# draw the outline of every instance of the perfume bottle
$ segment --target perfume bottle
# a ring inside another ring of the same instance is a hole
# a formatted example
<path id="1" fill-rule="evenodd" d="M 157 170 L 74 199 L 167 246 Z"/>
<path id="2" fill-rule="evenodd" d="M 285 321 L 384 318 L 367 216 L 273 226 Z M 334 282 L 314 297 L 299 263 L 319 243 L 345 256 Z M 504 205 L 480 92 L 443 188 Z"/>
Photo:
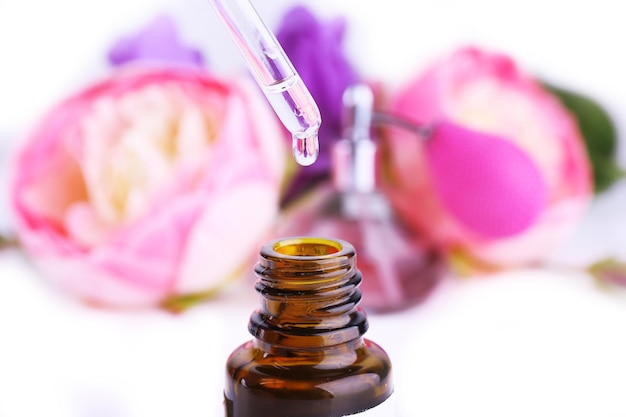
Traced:
<path id="1" fill-rule="evenodd" d="M 332 181 L 319 186 L 284 210 L 277 229 L 278 235 L 316 235 L 333 237 L 346 240 L 352 243 L 359 255 L 359 268 L 363 273 L 364 279 L 361 288 L 363 295 L 362 305 L 367 311 L 388 312 L 408 308 L 421 302 L 437 284 L 445 273 L 445 263 L 440 252 L 425 245 L 420 237 L 402 225 L 384 194 L 377 187 L 377 163 L 379 155 L 378 144 L 372 133 L 374 94 L 367 85 L 357 84 L 348 88 L 343 95 L 344 119 L 343 137 L 333 148 Z"/>
<path id="2" fill-rule="evenodd" d="M 337 417 L 349 415 L 387 417 L 393 415 L 391 396 L 393 391 L 390 358 L 380 346 L 363 337 L 368 328 L 367 316 L 358 306 L 361 296 L 359 288 L 362 276 L 356 265 L 356 252 L 351 244 L 343 240 L 312 237 L 296 237 L 275 240 L 261 247 L 259 263 L 254 267 L 257 278 L 256 289 L 260 296 L 260 308 L 251 315 L 248 328 L 254 338 L 234 350 L 227 360 L 227 379 L 224 392 L 226 417 Z"/>

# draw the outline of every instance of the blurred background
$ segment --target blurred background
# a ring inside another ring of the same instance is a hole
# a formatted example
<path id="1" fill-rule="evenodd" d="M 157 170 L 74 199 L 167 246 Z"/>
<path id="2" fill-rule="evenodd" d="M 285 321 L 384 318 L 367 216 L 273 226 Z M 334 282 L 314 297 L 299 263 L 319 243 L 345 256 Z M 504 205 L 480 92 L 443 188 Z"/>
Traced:
<path id="1" fill-rule="evenodd" d="M 602 291 L 583 270 L 556 269 L 522 268 L 475 279 L 447 280 L 425 303 L 403 312 L 370 315 L 369 337 L 386 348 L 397 366 L 397 416 L 626 416 L 626 398 L 622 393 L 626 369 L 626 296 Z M 250 282 L 244 280 L 216 299 L 177 316 L 163 311 L 118 312 L 84 307 L 49 289 L 21 256 L 7 251 L 0 256 L 0 417 L 101 417 L 220 416 L 223 363 L 231 349 L 249 338 L 246 329 L 248 315 L 258 304 Z M 601 103 L 614 121 L 620 140 L 626 130 L 626 63 L 622 51 L 626 32 L 619 2 L 606 0 L 586 1 L 534 0 L 519 2 L 441 0 L 366 2 L 355 0 L 255 0 L 254 6 L 273 30 L 288 9 L 302 3 L 324 20 L 343 15 L 347 20 L 344 51 L 363 76 L 383 82 L 392 89 L 401 87 L 415 72 L 458 46 L 473 44 L 510 54 L 528 72 L 556 85 L 583 93 Z M 0 0 L 0 154 L 4 176 L 11 150 L 45 111 L 69 94 L 109 74 L 106 52 L 117 38 L 133 32 L 164 12 L 174 18 L 185 41 L 201 50 L 212 70 L 225 74 L 246 69 L 208 2 L 200 0 L 110 0 L 106 2 Z M 611 255 L 626 256 L 626 186 L 621 180 L 596 200 L 580 227 L 553 259 L 559 265 L 593 261 Z M 0 213 L 0 230 L 12 229 L 4 193 Z M 616 157 L 623 167 L 626 161 L 621 143 Z"/>
<path id="2" fill-rule="evenodd" d="M 594 2 L 537 1 L 503 3 L 489 0 L 467 2 L 451 0 L 418 2 L 410 6 L 398 0 L 390 0 L 384 6 L 349 0 L 339 2 L 322 0 L 312 3 L 303 0 L 254 1 L 255 6 L 270 28 L 275 30 L 285 11 L 297 4 L 308 5 L 322 20 L 344 15 L 349 18 L 345 41 L 346 53 L 364 75 L 397 87 L 420 68 L 459 45 L 474 44 L 511 54 L 526 69 L 544 79 L 574 88 L 597 98 L 614 114 L 618 125 L 623 126 L 619 111 L 624 105 L 624 86 L 619 81 L 626 65 L 619 55 L 620 40 L 624 34 L 618 6 L 609 0 Z M 78 1 L 65 0 L 52 3 L 4 0 L 0 5 L 2 13 L 2 108 L 1 131 L 4 138 L 16 136 L 38 115 L 70 91 L 105 74 L 108 67 L 105 52 L 115 40 L 146 24 L 157 14 L 165 12 L 175 19 L 185 40 L 201 50 L 208 59 L 210 67 L 221 72 L 244 68 L 242 62 L 209 4 L 201 0 L 189 0 L 181 2 L 136 0 L 131 3 L 113 1 L 105 5 L 88 5 Z"/>

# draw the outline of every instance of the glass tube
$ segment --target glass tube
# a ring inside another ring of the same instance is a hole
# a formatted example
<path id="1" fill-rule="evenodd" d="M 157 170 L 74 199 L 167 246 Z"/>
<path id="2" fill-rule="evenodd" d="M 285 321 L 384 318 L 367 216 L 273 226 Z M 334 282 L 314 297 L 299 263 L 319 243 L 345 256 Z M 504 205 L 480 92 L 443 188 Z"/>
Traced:
<path id="1" fill-rule="evenodd" d="M 284 126 L 291 133 L 293 156 L 300 165 L 307 166 L 315 162 L 319 153 L 318 133 L 321 122 L 321 116 L 317 105 L 274 35 L 264 23 L 249 0 L 211 0 L 220 18 L 233 38 L 250 71 Z"/>

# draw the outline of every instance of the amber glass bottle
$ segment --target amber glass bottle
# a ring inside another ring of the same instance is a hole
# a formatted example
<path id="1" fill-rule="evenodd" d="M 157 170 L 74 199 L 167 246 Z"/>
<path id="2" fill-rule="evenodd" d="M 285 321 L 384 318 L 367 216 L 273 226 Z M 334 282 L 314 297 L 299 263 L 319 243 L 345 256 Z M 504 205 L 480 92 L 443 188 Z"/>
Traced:
<path id="1" fill-rule="evenodd" d="M 226 417 L 337 417 L 356 414 L 366 416 L 392 416 L 391 411 L 382 412 L 391 401 L 386 401 L 392 393 L 391 362 L 382 347 L 362 337 L 368 328 L 367 316 L 358 306 L 361 296 L 359 288 L 362 277 L 356 266 L 356 254 L 353 246 L 346 241 L 311 237 L 296 237 L 277 240 L 263 246 L 255 270 L 258 280 L 255 287 L 260 296 L 260 308 L 251 315 L 248 328 L 254 338 L 236 349 L 227 360 L 227 379 L 224 392 Z"/>

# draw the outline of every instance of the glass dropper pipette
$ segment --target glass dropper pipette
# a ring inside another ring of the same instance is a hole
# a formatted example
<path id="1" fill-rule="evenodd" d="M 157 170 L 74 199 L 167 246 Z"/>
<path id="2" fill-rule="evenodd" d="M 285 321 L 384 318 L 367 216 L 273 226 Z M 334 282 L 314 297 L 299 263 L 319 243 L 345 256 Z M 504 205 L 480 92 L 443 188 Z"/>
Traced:
<path id="1" fill-rule="evenodd" d="M 318 133 L 321 122 L 321 116 L 317 105 L 274 35 L 266 26 L 249 0 L 211 0 L 220 18 L 233 38 L 250 71 L 283 124 L 292 135 L 292 147 L 294 159 L 301 165 L 308 166 L 314 163 L 319 153 Z"/>

